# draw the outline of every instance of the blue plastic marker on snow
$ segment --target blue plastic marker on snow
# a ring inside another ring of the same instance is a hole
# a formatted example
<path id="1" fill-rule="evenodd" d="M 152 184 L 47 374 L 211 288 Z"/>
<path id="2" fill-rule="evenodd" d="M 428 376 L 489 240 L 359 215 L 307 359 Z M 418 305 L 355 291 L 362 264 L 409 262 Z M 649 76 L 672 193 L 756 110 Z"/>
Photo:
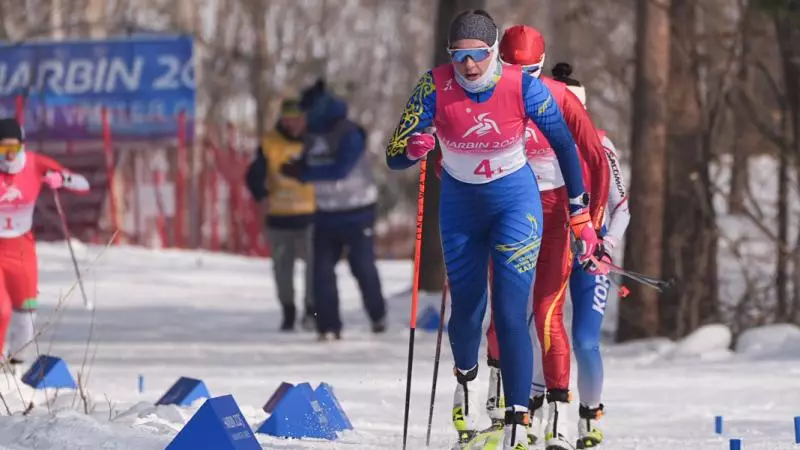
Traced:
<path id="1" fill-rule="evenodd" d="M 800 444 L 800 416 L 795 416 L 794 419 L 795 440 L 795 444 Z"/>
<path id="2" fill-rule="evenodd" d="M 730 446 L 729 450 L 741 450 L 742 446 L 742 442 L 741 439 L 730 439 Z"/>
<path id="3" fill-rule="evenodd" d="M 721 416 L 715 416 L 715 433 L 718 434 L 722 434 L 723 432 L 723 417 Z"/>
<path id="4" fill-rule="evenodd" d="M 138 377 L 138 387 L 139 393 L 143 393 L 144 387 L 144 379 L 143 375 L 140 374 Z"/>

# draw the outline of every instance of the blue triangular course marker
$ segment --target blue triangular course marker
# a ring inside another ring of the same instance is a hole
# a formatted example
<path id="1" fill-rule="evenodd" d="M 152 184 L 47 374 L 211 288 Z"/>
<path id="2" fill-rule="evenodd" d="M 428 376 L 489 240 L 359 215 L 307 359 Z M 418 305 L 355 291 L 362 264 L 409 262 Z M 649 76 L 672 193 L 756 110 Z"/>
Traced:
<path id="1" fill-rule="evenodd" d="M 172 385 L 172 386 L 156 403 L 156 405 L 164 405 L 175 404 L 181 406 L 190 406 L 196 400 L 202 398 L 210 398 L 211 396 L 203 381 L 187 377 L 182 377 Z"/>
<path id="2" fill-rule="evenodd" d="M 432 306 L 427 306 L 419 315 L 417 321 L 417 326 L 422 329 L 426 331 L 437 331 L 439 326 L 440 318 L 439 312 L 436 308 Z"/>
<path id="3" fill-rule="evenodd" d="M 287 391 L 270 416 L 258 429 L 258 433 L 287 438 L 315 438 L 333 440 L 337 437 L 335 431 L 330 428 L 327 417 L 319 403 L 316 399 L 310 383 L 302 383 Z"/>
<path id="4" fill-rule="evenodd" d="M 286 382 L 282 382 L 281 384 L 275 391 L 262 408 L 266 413 L 271 414 L 274 410 L 277 405 L 286 393 L 295 386 L 290 383 Z"/>
<path id="5" fill-rule="evenodd" d="M 331 385 L 323 382 L 319 385 L 315 391 L 315 396 L 320 405 L 327 416 L 330 428 L 335 431 L 352 430 L 353 426 L 344 411 L 339 401 L 335 395 Z"/>
<path id="6" fill-rule="evenodd" d="M 21 380 L 23 383 L 36 389 L 53 388 L 66 388 L 77 389 L 77 384 L 68 369 L 66 362 L 60 358 L 48 355 L 40 355 L 33 364 L 23 376 Z"/>
<path id="7" fill-rule="evenodd" d="M 261 450 L 262 448 L 231 394 L 206 400 L 203 404 L 164 450 Z"/>

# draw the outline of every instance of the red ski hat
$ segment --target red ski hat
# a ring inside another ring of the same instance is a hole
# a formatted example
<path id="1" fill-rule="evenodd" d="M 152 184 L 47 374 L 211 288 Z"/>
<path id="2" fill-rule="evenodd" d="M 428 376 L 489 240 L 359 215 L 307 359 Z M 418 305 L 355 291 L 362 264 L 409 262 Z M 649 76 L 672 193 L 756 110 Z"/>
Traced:
<path id="1" fill-rule="evenodd" d="M 506 30 L 499 45 L 499 51 L 501 60 L 505 63 L 523 66 L 525 70 L 536 76 L 541 72 L 545 57 L 545 42 L 543 37 L 539 31 L 532 27 L 525 25 L 515 25 Z"/>

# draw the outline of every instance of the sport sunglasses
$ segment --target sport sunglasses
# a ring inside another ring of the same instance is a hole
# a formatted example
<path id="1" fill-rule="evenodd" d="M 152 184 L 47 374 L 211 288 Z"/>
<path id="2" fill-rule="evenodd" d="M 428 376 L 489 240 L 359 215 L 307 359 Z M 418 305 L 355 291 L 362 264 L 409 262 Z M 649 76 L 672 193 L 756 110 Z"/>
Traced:
<path id="1" fill-rule="evenodd" d="M 463 63 L 468 57 L 472 59 L 476 62 L 481 62 L 489 58 L 492 53 L 492 47 L 483 47 L 481 48 L 457 49 L 448 49 L 448 52 L 451 58 L 454 62 Z"/>
<path id="2" fill-rule="evenodd" d="M 540 71 L 541 69 L 541 65 L 537 64 L 533 64 L 531 65 L 525 65 L 521 66 L 523 71 L 524 71 L 530 74 L 534 74 Z"/>
<path id="3" fill-rule="evenodd" d="M 542 67 L 542 65 L 537 63 L 538 64 L 520 65 L 522 71 L 534 76 L 541 71 Z M 505 61 L 501 58 L 501 62 L 505 64 L 512 64 L 514 63 L 509 63 Z"/>
<path id="4" fill-rule="evenodd" d="M 16 144 L 0 144 L 0 155 L 2 155 L 16 153 L 20 152 L 22 148 L 23 144 L 22 143 L 18 143 Z"/>

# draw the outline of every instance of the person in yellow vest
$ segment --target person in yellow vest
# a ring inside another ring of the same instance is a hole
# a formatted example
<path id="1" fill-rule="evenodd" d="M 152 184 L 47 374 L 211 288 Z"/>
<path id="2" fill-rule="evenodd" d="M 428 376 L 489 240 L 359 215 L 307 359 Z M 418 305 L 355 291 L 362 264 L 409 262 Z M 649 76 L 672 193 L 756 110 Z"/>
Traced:
<path id="1" fill-rule="evenodd" d="M 265 135 L 246 174 L 246 181 L 249 189 L 266 218 L 267 239 L 270 243 L 274 274 L 278 297 L 283 312 L 282 331 L 293 331 L 297 317 L 295 304 L 294 273 L 295 261 L 301 254 L 305 254 L 305 309 L 302 321 L 303 328 L 309 332 L 316 328 L 312 281 L 312 251 L 313 221 L 315 210 L 315 193 L 313 185 L 284 175 L 279 170 L 281 166 L 300 157 L 304 151 L 302 137 L 305 130 L 305 120 L 298 100 L 290 98 L 282 101 L 280 117 L 275 129 Z"/>

